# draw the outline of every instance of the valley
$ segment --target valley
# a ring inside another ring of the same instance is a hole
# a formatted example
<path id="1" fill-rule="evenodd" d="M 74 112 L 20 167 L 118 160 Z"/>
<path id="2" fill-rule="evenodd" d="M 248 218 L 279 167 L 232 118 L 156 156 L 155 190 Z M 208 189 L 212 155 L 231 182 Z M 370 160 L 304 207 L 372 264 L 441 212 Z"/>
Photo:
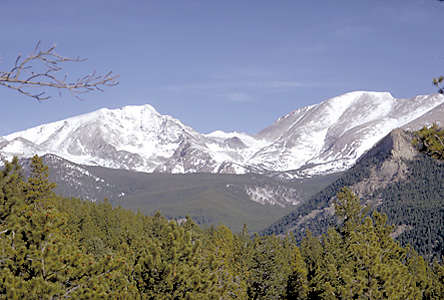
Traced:
<path id="1" fill-rule="evenodd" d="M 248 224 L 249 229 L 254 232 L 262 229 L 290 212 L 299 204 L 304 202 L 338 177 L 340 173 L 289 182 L 271 178 L 267 176 L 258 174 L 210 174 L 200 173 L 186 174 L 146 173 L 97 167 L 77 165 L 52 155 L 44 155 L 41 160 L 49 167 L 51 180 L 57 184 L 56 192 L 66 197 L 75 197 L 95 202 L 99 202 L 107 198 L 113 206 L 118 206 L 151 215 L 158 211 L 168 218 L 182 219 L 190 215 L 199 225 L 206 226 L 224 224 L 236 232 L 241 231 L 244 224 Z M 25 171 L 28 171 L 29 161 L 22 160 Z"/>

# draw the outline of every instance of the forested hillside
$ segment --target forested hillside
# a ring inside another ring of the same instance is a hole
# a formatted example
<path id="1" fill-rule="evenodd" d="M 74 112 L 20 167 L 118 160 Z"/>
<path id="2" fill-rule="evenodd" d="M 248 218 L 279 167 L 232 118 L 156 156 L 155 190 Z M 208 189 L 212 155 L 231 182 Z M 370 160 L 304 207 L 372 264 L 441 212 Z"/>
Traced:
<path id="1" fill-rule="evenodd" d="M 392 224 L 396 227 L 392 236 L 404 246 L 411 245 L 419 254 L 424 256 L 429 262 L 435 259 L 441 260 L 444 253 L 443 222 L 444 204 L 443 200 L 444 190 L 444 168 L 442 160 L 444 156 L 444 146 L 442 142 L 444 132 L 435 125 L 429 128 L 425 127 L 414 134 L 402 133 L 404 142 L 409 142 L 400 145 L 401 150 L 393 150 L 393 146 L 375 148 L 372 153 L 365 156 L 352 168 L 332 184 L 305 203 L 301 205 L 294 211 L 262 232 L 264 234 L 283 234 L 291 230 L 299 242 L 304 237 L 305 229 L 309 229 L 316 235 L 324 234 L 333 221 L 332 204 L 337 193 L 345 186 L 361 193 L 362 199 L 370 208 L 370 212 L 375 211 L 386 214 L 388 224 Z M 407 158 L 401 155 L 396 151 L 405 151 L 410 153 Z M 410 154 L 415 148 L 420 152 L 415 154 Z M 394 169 L 388 176 L 386 171 L 390 168 Z M 400 141 L 391 140 L 392 144 Z"/>
<path id="2" fill-rule="evenodd" d="M 444 291 L 444 267 L 436 262 L 430 266 L 411 247 L 401 247 L 390 238 L 393 227 L 386 225 L 386 216 L 376 213 L 368 218 L 365 207 L 359 205 L 359 200 L 349 189 L 343 189 L 334 205 L 335 222 L 324 235 L 316 237 L 309 233 L 298 246 L 291 234 L 281 238 L 274 236 L 250 236 L 246 227 L 236 235 L 223 225 L 202 229 L 189 218 L 180 223 L 165 218 L 159 214 L 148 216 L 111 206 L 106 200 L 98 204 L 78 199 L 58 197 L 52 191 L 55 185 L 48 180 L 48 169 L 36 155 L 32 161 L 31 175 L 28 179 L 23 178 L 17 160 L 6 164 L 0 174 L 0 299 L 254 299 L 442 299 Z"/>
<path id="3" fill-rule="evenodd" d="M 382 152 L 377 155 L 367 156 L 363 157 L 359 162 L 331 184 L 323 190 L 316 194 L 307 201 L 298 206 L 295 210 L 270 226 L 261 231 L 261 235 L 268 235 L 272 234 L 283 235 L 287 232 L 291 231 L 299 242 L 305 235 L 305 229 L 309 229 L 313 234 L 318 235 L 325 233 L 327 228 L 333 221 L 333 216 L 331 212 L 332 199 L 340 192 L 343 187 L 350 187 L 362 181 L 366 178 L 370 177 L 372 167 L 379 168 L 389 153 Z"/>

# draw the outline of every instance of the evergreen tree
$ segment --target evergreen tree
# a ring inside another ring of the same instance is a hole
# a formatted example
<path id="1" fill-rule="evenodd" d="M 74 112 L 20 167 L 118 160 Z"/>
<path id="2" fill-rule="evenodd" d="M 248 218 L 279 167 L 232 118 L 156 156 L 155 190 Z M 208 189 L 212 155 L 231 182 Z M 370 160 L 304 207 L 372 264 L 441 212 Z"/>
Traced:
<path id="1" fill-rule="evenodd" d="M 279 299 L 285 296 L 286 289 L 286 284 L 290 270 L 290 261 L 289 261 L 291 250 L 283 247 L 279 239 L 275 236 L 268 236 L 262 237 L 256 236 L 254 239 L 254 250 L 250 268 L 249 269 L 249 275 L 247 279 L 247 291 L 250 299 Z"/>
<path id="2" fill-rule="evenodd" d="M 248 273 L 248 267 L 246 261 L 249 249 L 240 241 L 239 237 L 233 234 L 229 228 L 221 224 L 221 225 L 216 228 L 211 228 L 207 232 L 204 246 L 206 250 L 208 259 L 209 267 L 215 270 L 218 277 L 217 284 L 220 294 L 220 299 L 247 299 L 246 288 L 246 276 Z"/>
<path id="3" fill-rule="evenodd" d="M 431 269 L 411 247 L 402 247 L 389 236 L 394 227 L 387 225 L 387 216 L 377 213 L 367 217 L 367 210 L 359 204 L 359 199 L 349 189 L 343 189 L 334 205 L 338 224 L 321 237 L 315 237 L 308 231 L 300 246 L 296 246 L 294 237 L 258 236 L 251 238 L 246 227 L 241 233 L 234 234 L 224 224 L 203 231 L 189 218 L 182 224 L 167 220 L 158 212 L 152 217 L 112 207 L 108 200 L 98 203 L 55 196 L 45 168 L 38 157 L 34 157 L 29 179 L 24 183 L 17 160 L 6 162 L 0 174 L 0 299 L 258 299 L 443 299 L 444 283 L 444 268 L 436 261 Z"/>
<path id="4" fill-rule="evenodd" d="M 359 200 L 349 189 L 344 189 L 338 196 L 338 200 L 335 206 L 337 216 L 340 222 L 336 228 L 330 228 L 327 234 L 322 239 L 322 254 L 317 256 L 318 261 L 310 261 L 318 267 L 313 268 L 315 274 L 311 276 L 311 295 L 316 295 L 316 298 L 327 299 L 421 299 L 424 293 L 424 287 L 428 284 L 424 270 L 424 261 L 413 255 L 407 255 L 413 251 L 408 248 L 402 248 L 389 237 L 394 227 L 386 225 L 387 216 L 374 212 L 373 218 L 365 217 L 365 210 L 359 204 Z"/>
<path id="5" fill-rule="evenodd" d="M 217 275 L 211 272 L 213 270 L 202 268 L 205 264 L 202 254 L 199 241 L 192 243 L 190 233 L 185 231 L 174 221 L 169 222 L 158 215 L 153 218 L 155 224 L 159 232 L 152 232 L 158 236 L 154 238 L 146 239 L 146 245 L 138 257 L 134 269 L 133 277 L 142 298 L 147 299 L 220 299 L 219 294 L 216 287 Z"/>
<path id="6" fill-rule="evenodd" d="M 83 254 L 71 238 L 66 226 L 67 215 L 59 211 L 54 203 L 54 195 L 51 188 L 55 186 L 47 180 L 47 169 L 41 167 L 41 160 L 35 155 L 32 165 L 31 175 L 26 183 L 21 181 L 16 159 L 12 164 L 6 163 L 1 179 L 2 201 L 9 207 L 7 212 L 3 212 L 2 232 L 6 234 L 1 236 L 0 283 L 0 296 L 9 299 L 49 299 L 73 297 L 80 299 L 89 299 L 99 296 L 104 296 L 113 292 L 112 280 L 115 274 L 111 273 L 121 267 L 118 263 L 110 258 L 98 262 Z M 107 280 L 100 280 L 106 273 L 111 277 Z"/>
<path id="7" fill-rule="evenodd" d="M 444 130 L 440 130 L 437 124 L 435 122 L 430 128 L 425 126 L 420 130 L 415 132 L 416 137 L 413 141 L 414 145 L 418 146 L 419 150 L 425 152 L 431 156 L 440 160 L 444 160 Z"/>
<path id="8" fill-rule="evenodd" d="M 12 162 L 5 161 L 5 166 L 0 172 L 0 232 L 3 237 L 10 234 L 14 235 L 17 226 L 17 209 L 22 206 L 23 199 L 20 187 L 20 183 L 22 179 L 21 167 L 18 163 L 18 160 L 15 156 Z"/>
<path id="9" fill-rule="evenodd" d="M 292 299 L 297 300 L 302 299 L 306 299 L 308 290 L 307 274 L 308 272 L 304 261 L 300 251 L 298 247 L 294 247 L 293 253 L 291 261 L 291 272 L 288 278 L 287 285 L 287 290 L 286 295 L 287 299 Z"/>
<path id="10" fill-rule="evenodd" d="M 49 174 L 48 167 L 44 165 L 42 159 L 38 155 L 34 155 L 31 160 L 31 169 L 29 177 L 23 188 L 24 191 L 26 204 L 30 205 L 34 205 L 38 209 L 44 209 L 45 207 L 54 206 L 54 199 L 55 195 L 53 191 L 57 186 L 54 182 L 49 181 Z"/>
<path id="11" fill-rule="evenodd" d="M 300 248 L 301 254 L 304 260 L 307 270 L 308 292 L 307 299 L 319 299 L 321 291 L 317 288 L 322 284 L 319 282 L 321 271 L 321 262 L 323 258 L 323 246 L 318 238 L 314 237 L 311 232 L 307 230 L 306 235 L 302 241 Z"/>

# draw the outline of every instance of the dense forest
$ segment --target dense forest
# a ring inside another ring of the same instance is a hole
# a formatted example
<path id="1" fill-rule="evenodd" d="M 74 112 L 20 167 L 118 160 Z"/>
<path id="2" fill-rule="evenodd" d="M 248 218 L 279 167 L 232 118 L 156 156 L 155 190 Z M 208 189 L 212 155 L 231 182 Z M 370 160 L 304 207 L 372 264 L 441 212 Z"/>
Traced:
<path id="1" fill-rule="evenodd" d="M 314 236 L 309 231 L 298 246 L 292 235 L 286 237 L 250 235 L 246 226 L 241 233 L 234 233 L 222 224 L 216 227 L 200 228 L 189 217 L 181 221 L 168 220 L 159 213 L 149 216 L 110 206 L 109 202 L 94 203 L 79 199 L 56 196 L 53 191 L 55 185 L 48 180 L 48 169 L 37 155 L 32 160 L 31 175 L 25 180 L 17 159 L 6 163 L 0 174 L 0 299 L 257 299 L 444 299 L 444 267 L 436 261 L 430 265 L 409 246 L 403 247 L 389 236 L 394 227 L 387 225 L 387 216 L 374 212 L 370 218 L 366 209 L 360 205 L 358 197 L 345 188 L 339 193 L 335 205 L 335 223 L 322 236 Z"/>

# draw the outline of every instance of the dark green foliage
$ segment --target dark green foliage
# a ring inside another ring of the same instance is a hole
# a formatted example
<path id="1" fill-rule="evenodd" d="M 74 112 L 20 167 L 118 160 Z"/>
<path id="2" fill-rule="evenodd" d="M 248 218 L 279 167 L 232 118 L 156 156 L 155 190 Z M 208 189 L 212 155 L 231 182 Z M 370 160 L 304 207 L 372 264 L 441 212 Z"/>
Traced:
<path id="1" fill-rule="evenodd" d="M 199 241 L 191 241 L 191 232 L 185 232 L 183 228 L 177 225 L 175 221 L 168 222 L 163 218 L 161 231 L 163 235 L 150 239 L 146 239 L 146 245 L 139 253 L 137 258 L 134 262 L 134 270 L 132 277 L 136 279 L 135 284 L 140 292 L 145 297 L 159 299 L 169 299 L 208 298 L 218 299 L 218 291 L 214 288 L 217 278 L 217 276 L 211 272 L 215 265 L 205 263 L 205 258 L 200 255 L 201 248 Z"/>
<path id="2" fill-rule="evenodd" d="M 15 159 L 12 164 L 7 163 L 2 171 L 2 177 L 0 183 L 4 207 L 8 209 L 2 213 L 0 244 L 0 297 L 8 299 L 23 299 L 64 298 L 74 296 L 78 299 L 88 299 L 111 294 L 113 289 L 110 285 L 115 272 L 121 267 L 111 259 L 96 260 L 83 254 L 78 245 L 71 237 L 66 221 L 67 215 L 55 207 L 55 196 L 52 192 L 53 184 L 47 180 L 46 168 L 42 165 L 39 157 L 35 156 L 32 163 L 32 171 L 28 180 L 23 182 Z M 97 281 L 106 274 L 110 275 L 109 280 L 103 280 L 101 285 Z"/>
<path id="3" fill-rule="evenodd" d="M 444 135 L 444 130 L 439 129 L 435 122 L 431 127 L 424 127 L 420 130 L 414 133 L 416 136 L 412 143 L 418 147 L 420 151 L 424 152 L 429 155 L 440 160 L 444 160 L 444 141 L 443 143 Z"/>
<path id="4" fill-rule="evenodd" d="M 444 218 L 444 204 L 443 200 L 444 190 L 444 170 L 442 162 L 436 160 L 427 156 L 420 156 L 417 160 L 406 162 L 410 171 L 406 179 L 392 184 L 384 189 L 377 192 L 384 200 L 378 210 L 388 215 L 388 223 L 402 226 L 406 229 L 396 238 L 403 245 L 409 244 L 422 255 L 425 255 L 430 262 L 434 257 L 440 259 L 444 254 L 444 242 L 443 238 Z"/>
<path id="5" fill-rule="evenodd" d="M 401 247 L 391 239 L 390 234 L 393 228 L 386 226 L 386 216 L 378 213 L 373 213 L 373 218 L 367 217 L 365 211 L 359 204 L 359 199 L 345 188 L 342 193 L 338 195 L 338 201 L 335 206 L 336 214 L 340 222 L 336 229 L 330 228 L 327 233 L 318 241 L 310 235 L 305 238 L 301 246 L 301 251 L 304 257 L 308 273 L 309 288 L 308 293 L 310 299 L 421 299 L 424 293 L 423 287 L 427 286 L 428 280 L 425 265 L 423 260 L 414 255 L 408 256 L 410 249 Z"/>
<path id="6" fill-rule="evenodd" d="M 281 241 L 275 236 L 267 236 L 263 237 L 255 236 L 252 251 L 253 256 L 252 257 L 249 275 L 247 279 L 248 288 L 247 291 L 249 299 L 280 299 L 285 295 L 287 279 L 290 273 L 290 259 L 291 248 L 285 246 L 286 241 Z"/>
<path id="7" fill-rule="evenodd" d="M 295 246 L 293 252 L 291 260 L 291 266 L 290 273 L 287 280 L 286 295 L 287 299 L 295 299 L 293 300 L 305 299 L 307 298 L 308 288 L 308 282 L 307 277 L 308 271 L 304 260 L 298 247 Z"/>
<path id="8" fill-rule="evenodd" d="M 57 187 L 54 182 L 49 181 L 49 176 L 48 167 L 44 165 L 41 159 L 37 154 L 31 160 L 31 171 L 27 181 L 23 186 L 23 190 L 25 194 L 25 200 L 26 204 L 30 205 L 31 204 L 37 207 L 42 208 L 49 205 L 52 199 L 55 195 L 53 190 Z"/>
<path id="9" fill-rule="evenodd" d="M 24 182 L 17 161 L 7 163 L 0 174 L 0 187 L 2 204 L 0 230 L 0 299 L 239 299 L 442 299 L 444 270 L 438 260 L 429 268 L 423 258 L 410 248 L 401 246 L 390 238 L 393 226 L 387 226 L 387 217 L 376 212 L 370 219 L 356 196 L 346 188 L 339 193 L 335 206 L 336 216 L 326 234 L 317 238 L 309 232 L 297 248 L 295 237 L 259 236 L 250 237 L 246 226 L 237 235 L 224 225 L 202 229 L 189 216 L 181 223 L 167 219 L 159 213 L 149 216 L 112 206 L 107 200 L 97 203 L 54 196 L 45 171 L 36 157 L 31 178 Z"/>
<path id="10" fill-rule="evenodd" d="M 4 233 L 9 232 L 10 228 L 7 228 L 6 224 L 10 224 L 15 227 L 16 212 L 18 208 L 22 205 L 23 200 L 22 193 L 20 185 L 22 178 L 21 169 L 17 159 L 18 158 L 14 158 L 12 162 L 5 162 L 5 166 L 0 172 L 0 230 Z"/>

